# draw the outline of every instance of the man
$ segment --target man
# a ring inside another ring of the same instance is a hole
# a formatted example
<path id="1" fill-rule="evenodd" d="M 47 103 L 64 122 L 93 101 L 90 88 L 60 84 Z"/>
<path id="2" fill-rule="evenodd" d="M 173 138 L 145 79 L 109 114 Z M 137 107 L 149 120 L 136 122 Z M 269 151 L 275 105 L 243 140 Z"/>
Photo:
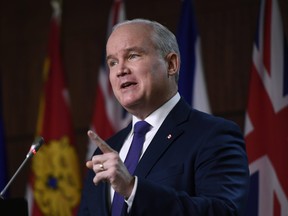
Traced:
<path id="1" fill-rule="evenodd" d="M 244 215 L 249 181 L 248 165 L 243 138 L 238 126 L 229 121 L 219 118 L 191 109 L 181 97 L 178 92 L 177 83 L 180 64 L 180 55 L 175 37 L 167 28 L 156 22 L 141 19 L 137 19 L 119 24 L 115 27 L 108 40 L 106 48 L 109 77 L 115 96 L 123 107 L 133 115 L 132 123 L 124 129 L 105 142 L 92 131 L 88 131 L 88 135 L 96 144 L 98 148 L 91 160 L 86 163 L 89 170 L 84 187 L 79 211 L 79 215 L 95 215 L 103 216 L 118 213 L 124 215 L 158 215 L 181 215 L 185 216 L 190 215 L 200 216 L 205 215 Z M 124 165 L 124 161 L 128 153 L 134 134 L 134 127 L 135 123 L 143 120 L 149 123 L 149 128 L 146 134 L 141 156 L 135 170 L 129 173 L 130 165 Z M 114 202 L 119 195 L 125 201 L 122 208 L 120 204 L 120 210 L 114 210 Z"/>

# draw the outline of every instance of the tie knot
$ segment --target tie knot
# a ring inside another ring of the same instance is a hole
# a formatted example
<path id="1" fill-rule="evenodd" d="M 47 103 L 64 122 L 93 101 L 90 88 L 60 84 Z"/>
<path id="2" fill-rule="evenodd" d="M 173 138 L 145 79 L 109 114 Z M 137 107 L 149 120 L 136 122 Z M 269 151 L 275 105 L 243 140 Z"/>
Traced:
<path id="1" fill-rule="evenodd" d="M 137 121 L 139 122 L 135 123 L 134 128 L 134 133 L 145 135 L 150 129 L 151 125 L 145 121 Z"/>

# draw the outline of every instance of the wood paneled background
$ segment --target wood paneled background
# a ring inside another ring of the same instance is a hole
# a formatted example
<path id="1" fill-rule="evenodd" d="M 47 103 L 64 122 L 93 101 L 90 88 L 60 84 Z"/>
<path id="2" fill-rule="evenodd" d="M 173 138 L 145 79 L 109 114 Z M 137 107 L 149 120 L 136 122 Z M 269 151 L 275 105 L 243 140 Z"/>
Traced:
<path id="1" fill-rule="evenodd" d="M 34 137 L 36 125 L 40 92 L 42 84 L 41 75 L 47 40 L 49 23 L 51 12 L 49 1 L 45 0 L 1 0 L 0 17 L 0 62 L 2 97 L 6 144 L 7 149 L 9 178 L 13 174 L 24 159 Z M 249 78 L 252 52 L 252 45 L 256 27 L 259 0 L 195 0 L 195 12 L 202 43 L 203 60 L 209 97 L 213 114 L 233 120 L 243 129 L 245 108 L 247 103 Z M 70 92 L 73 122 L 76 136 L 76 140 L 83 176 L 85 172 L 85 155 L 88 140 L 86 134 L 90 124 L 97 82 L 97 75 L 102 52 L 105 46 L 107 18 L 112 2 L 111 0 L 66 0 L 63 5 L 61 45 L 61 49 L 68 87 Z M 139 17 L 156 20 L 167 26 L 175 33 L 179 18 L 181 0 L 126 0 L 126 11 L 128 19 Z M 15 197 L 24 196 L 29 168 L 29 163 L 10 187 L 10 196 Z M 286 36 L 288 31 L 288 0 L 279 0 Z"/>

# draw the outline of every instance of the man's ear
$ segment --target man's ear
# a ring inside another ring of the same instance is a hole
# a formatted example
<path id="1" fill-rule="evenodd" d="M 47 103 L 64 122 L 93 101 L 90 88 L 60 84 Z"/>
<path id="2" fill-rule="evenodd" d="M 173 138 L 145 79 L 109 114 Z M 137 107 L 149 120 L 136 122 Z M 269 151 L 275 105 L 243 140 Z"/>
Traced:
<path id="1" fill-rule="evenodd" d="M 168 66 L 168 76 L 174 76 L 177 72 L 178 74 L 179 68 L 179 60 L 180 62 L 178 55 L 175 53 L 169 53 L 166 57 L 167 62 Z"/>

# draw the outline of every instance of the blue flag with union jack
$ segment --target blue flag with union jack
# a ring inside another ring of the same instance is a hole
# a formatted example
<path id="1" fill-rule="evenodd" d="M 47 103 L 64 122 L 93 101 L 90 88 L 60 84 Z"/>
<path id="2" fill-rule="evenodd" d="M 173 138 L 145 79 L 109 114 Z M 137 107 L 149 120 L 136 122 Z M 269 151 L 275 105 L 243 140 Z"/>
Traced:
<path id="1" fill-rule="evenodd" d="M 287 41 L 284 35 L 280 12 L 277 0 L 261 0 L 256 35 L 253 48 L 251 77 L 250 84 L 249 97 L 245 123 L 245 136 L 247 147 L 251 180 L 250 191 L 247 213 L 248 216 L 280 216 L 288 215 L 288 159 L 287 155 L 288 151 L 288 56 Z"/>

